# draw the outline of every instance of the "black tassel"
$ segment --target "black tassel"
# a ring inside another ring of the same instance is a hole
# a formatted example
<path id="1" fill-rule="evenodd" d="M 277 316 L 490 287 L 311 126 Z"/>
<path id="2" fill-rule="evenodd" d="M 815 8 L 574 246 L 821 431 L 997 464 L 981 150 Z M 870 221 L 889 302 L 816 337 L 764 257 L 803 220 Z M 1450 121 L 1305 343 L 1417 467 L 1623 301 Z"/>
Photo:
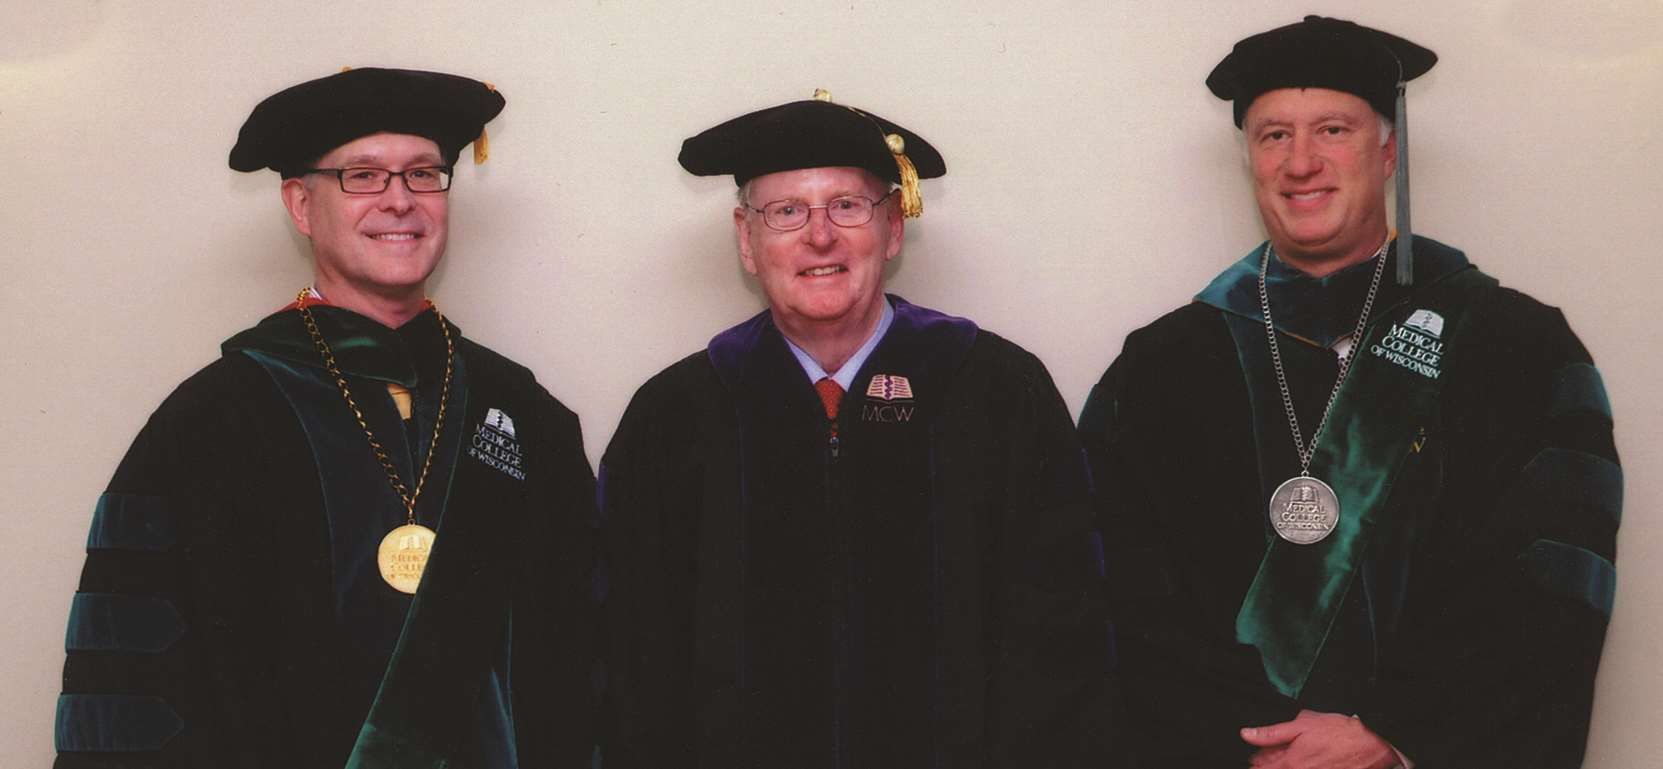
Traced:
<path id="1" fill-rule="evenodd" d="M 1412 234 L 1410 216 L 1410 200 L 1408 138 L 1406 114 L 1406 83 L 1401 80 L 1397 83 L 1395 113 L 1395 125 L 1397 162 L 1396 173 L 1396 209 L 1397 251 L 1396 282 L 1402 286 L 1412 285 Z"/>

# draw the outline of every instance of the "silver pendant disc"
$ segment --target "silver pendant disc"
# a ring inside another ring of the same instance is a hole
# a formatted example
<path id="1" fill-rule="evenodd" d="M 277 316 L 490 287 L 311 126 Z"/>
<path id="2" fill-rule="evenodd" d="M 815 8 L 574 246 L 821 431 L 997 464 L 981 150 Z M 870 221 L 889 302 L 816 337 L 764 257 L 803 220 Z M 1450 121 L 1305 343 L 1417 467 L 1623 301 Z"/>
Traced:
<path id="1" fill-rule="evenodd" d="M 1311 476 L 1299 476 L 1283 482 L 1272 495 L 1269 508 L 1270 520 L 1277 534 L 1287 541 L 1301 545 L 1314 544 L 1324 539 L 1332 532 L 1339 518 L 1340 507 L 1337 495 L 1325 482 Z"/>

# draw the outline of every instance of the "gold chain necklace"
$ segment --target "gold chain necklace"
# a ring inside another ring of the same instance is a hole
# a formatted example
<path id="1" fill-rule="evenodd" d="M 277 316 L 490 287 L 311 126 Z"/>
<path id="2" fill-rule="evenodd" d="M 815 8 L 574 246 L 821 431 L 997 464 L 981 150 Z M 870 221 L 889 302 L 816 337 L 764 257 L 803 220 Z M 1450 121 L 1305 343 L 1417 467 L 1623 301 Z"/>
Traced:
<path id="1" fill-rule="evenodd" d="M 442 433 L 453 375 L 454 359 L 454 343 L 442 313 L 431 302 L 446 343 L 447 359 L 433 434 L 413 492 L 405 486 L 382 444 L 378 441 L 353 397 L 348 384 L 307 305 L 310 291 L 310 287 L 301 289 L 296 299 L 296 306 L 328 373 L 333 379 L 386 474 L 391 486 L 406 507 L 406 523 L 390 531 L 379 546 L 378 559 L 381 575 L 392 588 L 408 594 L 415 594 L 436 536 L 432 530 L 416 523 L 415 506 L 425 485 Z"/>

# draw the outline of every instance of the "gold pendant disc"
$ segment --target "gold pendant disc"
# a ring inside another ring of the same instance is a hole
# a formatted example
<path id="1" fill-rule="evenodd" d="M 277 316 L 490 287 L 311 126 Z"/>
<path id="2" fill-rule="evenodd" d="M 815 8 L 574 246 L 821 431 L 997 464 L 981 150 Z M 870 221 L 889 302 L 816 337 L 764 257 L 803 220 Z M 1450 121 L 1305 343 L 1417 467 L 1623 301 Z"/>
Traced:
<path id="1" fill-rule="evenodd" d="M 389 532 L 381 543 L 378 552 L 378 563 L 381 576 L 394 589 L 407 594 L 415 595 L 436 537 L 432 530 L 418 524 L 407 524 L 398 527 Z"/>

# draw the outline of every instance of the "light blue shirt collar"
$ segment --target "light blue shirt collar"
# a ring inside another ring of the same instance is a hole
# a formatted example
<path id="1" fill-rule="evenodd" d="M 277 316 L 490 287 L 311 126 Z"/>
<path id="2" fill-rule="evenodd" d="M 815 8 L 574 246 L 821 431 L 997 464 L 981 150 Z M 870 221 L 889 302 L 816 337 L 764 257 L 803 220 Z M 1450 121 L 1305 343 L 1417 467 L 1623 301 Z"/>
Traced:
<path id="1" fill-rule="evenodd" d="M 836 373 L 828 374 L 814 358 L 787 338 L 786 342 L 789 349 L 803 368 L 811 383 L 817 382 L 821 379 L 829 376 L 847 392 L 861 367 L 884 336 L 891 325 L 894 317 L 894 311 L 886 296 L 879 322 L 871 335 Z"/>

